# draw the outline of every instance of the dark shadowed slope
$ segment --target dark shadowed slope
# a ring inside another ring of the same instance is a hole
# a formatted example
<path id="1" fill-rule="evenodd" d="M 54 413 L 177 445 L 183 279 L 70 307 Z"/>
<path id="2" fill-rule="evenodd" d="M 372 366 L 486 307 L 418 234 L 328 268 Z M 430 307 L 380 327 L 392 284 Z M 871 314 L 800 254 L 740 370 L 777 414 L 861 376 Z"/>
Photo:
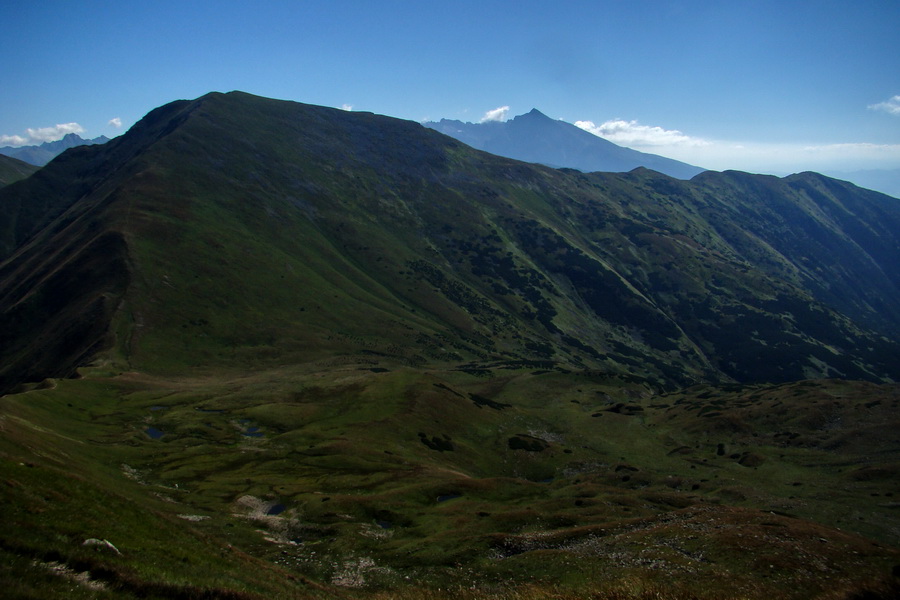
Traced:
<path id="1" fill-rule="evenodd" d="M 814 173 L 801 173 L 781 179 L 732 172 L 715 176 L 700 175 L 695 182 L 705 196 L 720 206 L 727 206 L 733 220 L 745 226 L 739 238 L 732 238 L 732 243 L 738 246 L 751 239 L 762 241 L 775 252 L 775 261 L 771 263 L 770 273 L 794 282 L 808 290 L 819 300 L 859 322 L 892 337 L 900 336 L 900 304 L 896 300 L 900 294 L 900 200 Z"/>

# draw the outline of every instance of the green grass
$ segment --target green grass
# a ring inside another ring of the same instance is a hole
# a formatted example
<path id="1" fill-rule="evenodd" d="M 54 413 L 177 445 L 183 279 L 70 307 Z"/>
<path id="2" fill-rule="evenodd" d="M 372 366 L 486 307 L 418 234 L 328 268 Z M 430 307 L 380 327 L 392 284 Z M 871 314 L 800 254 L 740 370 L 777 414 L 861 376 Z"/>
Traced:
<path id="1" fill-rule="evenodd" d="M 0 188 L 27 177 L 40 168 L 20 160 L 3 155 L 0 155 Z"/>
<path id="2" fill-rule="evenodd" d="M 3 387 L 11 390 L 59 354 L 53 373 L 69 374 L 90 355 L 97 361 L 77 378 L 25 384 L 0 400 L 3 579 L 16 594 L 31 597 L 99 594 L 141 597 L 542 597 L 804 598 L 888 585 L 897 563 L 898 387 L 830 381 L 675 388 L 700 381 L 783 381 L 834 374 L 882 380 L 895 371 L 896 343 L 863 330 L 866 323 L 887 336 L 892 319 L 870 315 L 853 267 L 888 255 L 892 212 L 875 213 L 877 202 L 811 177 L 782 180 L 719 173 L 681 184 L 643 170 L 627 175 L 565 173 L 471 152 L 412 123 L 235 95 L 215 95 L 155 110 L 129 134 L 97 151 L 85 150 L 0 193 L 9 221 L 36 227 L 74 202 L 65 219 L 39 233 L 14 261 L 2 264 L 3 298 Z M 813 233 L 789 248 L 783 208 Z M 865 229 L 841 206 L 867 213 L 875 238 L 849 235 Z M 829 238 L 855 258 L 836 257 L 817 240 Z M 56 324 L 89 324 L 90 340 L 75 329 L 62 336 Z M 82 544 L 89 538 L 110 540 L 122 554 Z M 850 320 L 826 307 L 841 295 Z M 116 263 L 96 240 L 115 242 Z M 5 233 L 7 252 L 24 232 Z"/>
<path id="3" fill-rule="evenodd" d="M 296 367 L 236 376 L 165 379 L 135 373 L 58 381 L 2 400 L 2 489 L 5 518 L 1 549 L 9 558 L 4 577 L 18 578 L 22 595 L 58 595 L 74 581 L 44 565 L 55 561 L 106 580 L 109 594 L 204 593 L 208 590 L 267 597 L 357 594 L 355 584 L 377 597 L 437 597 L 463 586 L 471 596 L 566 597 L 609 589 L 610 597 L 639 598 L 672 584 L 671 598 L 763 597 L 806 598 L 837 586 L 862 586 L 885 576 L 900 559 L 891 533 L 899 526 L 890 508 L 895 487 L 893 451 L 871 458 L 878 439 L 852 435 L 896 414 L 896 388 L 835 382 L 729 389 L 701 388 L 655 397 L 642 386 L 605 377 L 505 370 L 493 377 L 403 369 L 374 373 L 362 366 L 331 369 Z M 841 427 L 823 434 L 813 407 L 840 408 Z M 543 440 L 540 452 L 510 448 L 509 439 L 517 435 Z M 420 433 L 451 438 L 454 450 L 438 451 L 423 443 Z M 109 539 L 122 555 L 80 545 L 87 538 Z M 784 443 L 783 428 L 806 438 L 803 448 Z M 764 460 L 754 468 L 738 462 L 749 450 Z M 794 403 L 786 415 L 774 411 L 789 397 Z M 469 394 L 494 402 L 498 409 L 474 402 Z M 144 433 L 149 426 L 164 432 L 158 440 Z M 284 506 L 279 515 L 264 515 L 274 505 Z M 253 426 L 262 437 L 246 435 Z"/>

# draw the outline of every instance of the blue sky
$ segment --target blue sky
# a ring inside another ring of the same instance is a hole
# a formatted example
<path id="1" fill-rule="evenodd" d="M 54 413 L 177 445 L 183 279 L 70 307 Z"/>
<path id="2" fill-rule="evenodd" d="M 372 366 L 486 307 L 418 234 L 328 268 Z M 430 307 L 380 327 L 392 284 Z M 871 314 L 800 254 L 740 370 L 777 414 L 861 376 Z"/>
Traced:
<path id="1" fill-rule="evenodd" d="M 900 167 L 900 2 L 893 0 L 829 0 L 611 1 L 499 2 L 488 0 L 435 3 L 397 0 L 327 2 L 309 1 L 252 2 L 8 0 L 1 3 L 0 146 L 39 142 L 72 130 L 85 137 L 120 134 L 152 108 L 173 100 L 238 89 L 259 95 L 374 112 L 418 121 L 445 118 L 480 121 L 488 112 L 505 119 L 535 109 L 601 134 L 618 143 L 717 169 L 734 168 L 759 172 Z"/>

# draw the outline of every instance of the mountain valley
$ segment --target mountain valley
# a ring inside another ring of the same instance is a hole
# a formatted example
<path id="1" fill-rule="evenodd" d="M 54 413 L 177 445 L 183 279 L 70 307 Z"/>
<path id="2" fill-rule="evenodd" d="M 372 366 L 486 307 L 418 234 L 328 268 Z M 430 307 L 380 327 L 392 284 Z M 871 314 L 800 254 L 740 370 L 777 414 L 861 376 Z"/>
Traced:
<path id="1" fill-rule="evenodd" d="M 127 133 L 104 144 L 71 148 L 31 175 L 0 188 L 0 394 L 0 486 L 5 514 L 0 546 L 2 582 L 14 597 L 257 598 L 889 598 L 900 589 L 900 445 L 900 207 L 896 199 L 810 172 L 784 178 L 707 170 L 683 181 L 643 167 L 619 174 L 558 169 L 491 155 L 413 122 L 233 93 L 172 102 L 149 113 Z"/>

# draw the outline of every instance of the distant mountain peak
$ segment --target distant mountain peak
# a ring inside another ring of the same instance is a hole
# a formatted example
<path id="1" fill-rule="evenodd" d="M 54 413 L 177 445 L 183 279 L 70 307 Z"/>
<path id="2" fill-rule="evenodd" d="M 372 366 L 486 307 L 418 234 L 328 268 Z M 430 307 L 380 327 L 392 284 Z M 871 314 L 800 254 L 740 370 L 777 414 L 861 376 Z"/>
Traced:
<path id="1" fill-rule="evenodd" d="M 27 163 L 37 166 L 44 166 L 59 154 L 70 148 L 85 145 L 103 144 L 110 140 L 107 136 L 102 135 L 92 139 L 85 139 L 74 133 L 69 133 L 59 140 L 44 142 L 39 145 L 0 148 L 0 154 L 21 160 Z"/>
<path id="2" fill-rule="evenodd" d="M 689 179 L 705 170 L 676 160 L 619 146 L 605 139 L 589 133 L 567 122 L 551 118 L 534 107 L 529 112 L 504 122 L 468 123 L 445 120 L 423 124 L 471 146 L 494 154 L 528 162 L 538 163 L 557 168 L 572 168 L 586 172 L 628 172 L 638 167 L 645 167 L 679 179 Z"/>
<path id="3" fill-rule="evenodd" d="M 536 108 L 534 108 L 524 114 L 516 116 L 502 124 L 515 122 L 520 123 L 530 123 L 537 124 L 546 122 L 547 123 L 551 123 L 555 120 L 543 113 Z"/>

